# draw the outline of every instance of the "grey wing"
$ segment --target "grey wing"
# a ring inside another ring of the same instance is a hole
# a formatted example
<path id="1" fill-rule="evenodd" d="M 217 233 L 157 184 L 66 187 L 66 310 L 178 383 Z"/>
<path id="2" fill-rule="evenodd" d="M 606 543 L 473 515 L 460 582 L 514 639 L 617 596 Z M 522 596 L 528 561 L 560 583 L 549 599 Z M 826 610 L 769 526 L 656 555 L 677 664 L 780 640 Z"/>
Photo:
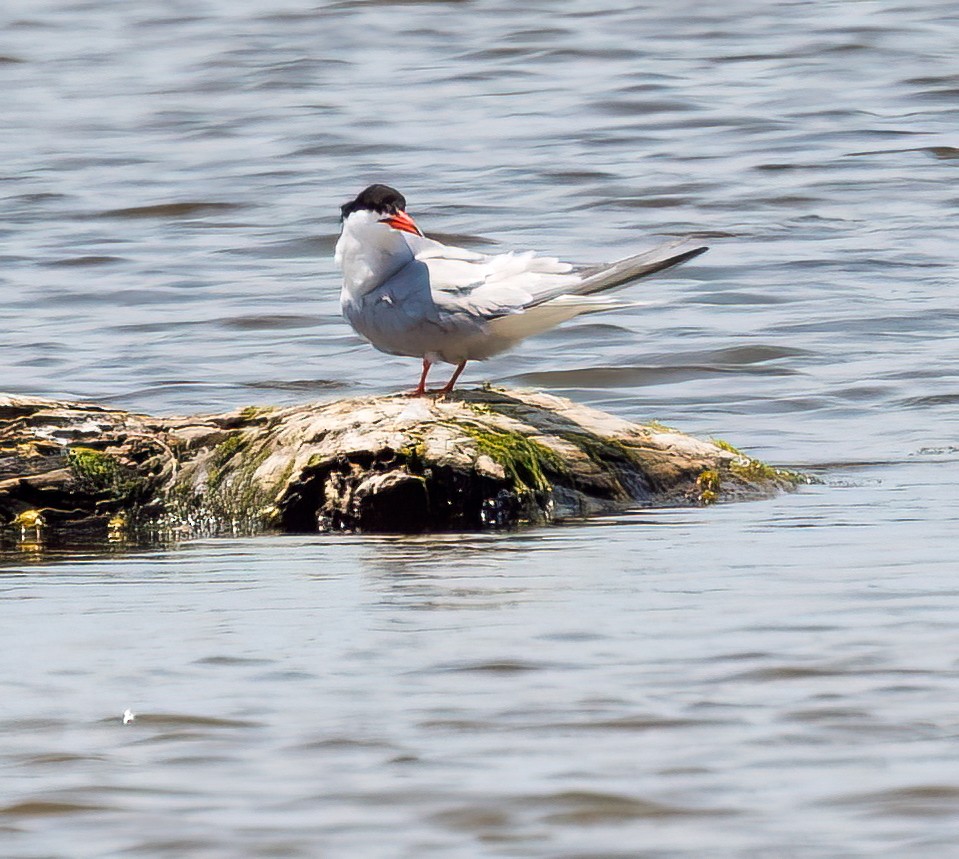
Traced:
<path id="1" fill-rule="evenodd" d="M 514 289 L 504 290 L 491 289 L 485 281 L 479 281 L 452 289 L 448 288 L 433 291 L 432 295 L 434 304 L 441 315 L 451 315 L 466 314 L 477 319 L 490 320 L 521 312 L 524 306 L 533 297 L 527 292 Z"/>
<path id="2" fill-rule="evenodd" d="M 647 276 L 681 264 L 706 252 L 709 248 L 691 239 L 684 239 L 661 245 L 643 253 L 625 258 L 612 263 L 578 268 L 579 284 L 573 289 L 564 291 L 560 289 L 542 292 L 523 308 L 530 308 L 564 295 L 591 295 L 620 287 Z"/>
<path id="3" fill-rule="evenodd" d="M 564 292 L 572 291 L 581 280 L 581 276 L 575 273 L 572 266 L 552 258 L 538 256 L 531 252 L 490 255 L 471 254 L 467 259 L 459 254 L 459 249 L 453 248 L 450 254 L 434 252 L 416 258 L 429 268 L 431 292 L 437 307 L 446 312 L 465 313 L 488 319 L 520 312 L 543 292 L 557 290 Z"/>
<path id="4" fill-rule="evenodd" d="M 680 264 L 706 251 L 706 247 L 688 238 L 662 245 L 643 253 L 608 264 L 575 268 L 554 258 L 537 256 L 532 253 L 511 253 L 489 256 L 431 243 L 416 259 L 427 266 L 433 300 L 441 313 L 464 314 L 490 320 L 522 312 L 563 296 L 588 296 L 622 286 L 641 278 Z"/>

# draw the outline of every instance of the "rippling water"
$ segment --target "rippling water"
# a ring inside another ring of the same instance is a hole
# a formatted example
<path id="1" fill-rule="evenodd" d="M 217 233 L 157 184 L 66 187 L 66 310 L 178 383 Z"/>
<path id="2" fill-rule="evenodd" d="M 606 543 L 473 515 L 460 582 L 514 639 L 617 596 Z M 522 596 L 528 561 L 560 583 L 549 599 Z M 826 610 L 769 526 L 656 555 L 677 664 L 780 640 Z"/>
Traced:
<path id="1" fill-rule="evenodd" d="M 959 588 L 955 575 L 959 317 L 956 225 L 959 89 L 953 2 L 671 3 L 313 2 L 16 0 L 0 8 L 0 162 L 3 391 L 92 399 L 159 414 L 396 390 L 416 382 L 416 362 L 375 354 L 341 322 L 332 253 L 339 205 L 372 180 L 397 185 L 425 230 L 483 249 L 532 248 L 581 262 L 622 257 L 668 235 L 702 234 L 713 250 L 680 271 L 632 290 L 654 305 L 571 324 L 467 373 L 466 381 L 543 387 L 634 419 L 655 418 L 705 436 L 721 436 L 771 461 L 814 469 L 825 483 L 771 502 L 689 511 L 642 512 L 579 527 L 439 539 L 289 538 L 199 542 L 154 552 L 0 554 L 0 838 L 5 856 L 66 856 L 948 856 L 959 841 Z"/>

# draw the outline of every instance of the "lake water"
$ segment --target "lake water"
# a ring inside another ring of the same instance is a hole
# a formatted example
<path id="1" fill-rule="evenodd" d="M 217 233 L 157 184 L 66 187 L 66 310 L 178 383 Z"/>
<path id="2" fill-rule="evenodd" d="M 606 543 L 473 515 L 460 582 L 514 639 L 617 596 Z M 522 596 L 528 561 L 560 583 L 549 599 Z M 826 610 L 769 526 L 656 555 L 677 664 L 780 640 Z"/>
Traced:
<path id="1" fill-rule="evenodd" d="M 770 502 L 638 513 L 546 530 L 434 537 L 276 536 L 89 554 L 7 550 L 0 558 L 0 855 L 12 857 L 842 857 L 959 856 L 959 448 L 958 13 L 954 2 L 625 3 L 394 2 L 13 0 L 0 7 L 0 257 L 4 306 L 0 391 L 86 399 L 164 415 L 393 391 L 415 384 L 418 362 L 374 353 L 340 320 L 333 253 L 339 205 L 373 180 L 398 186 L 422 228 L 480 249 L 533 248 L 579 262 L 615 259 L 669 236 L 708 236 L 710 254 L 626 294 L 655 304 L 570 324 L 466 373 L 463 383 L 539 387 L 638 421 L 653 418 L 705 437 L 721 437 L 769 461 L 814 471 L 824 482 Z"/>

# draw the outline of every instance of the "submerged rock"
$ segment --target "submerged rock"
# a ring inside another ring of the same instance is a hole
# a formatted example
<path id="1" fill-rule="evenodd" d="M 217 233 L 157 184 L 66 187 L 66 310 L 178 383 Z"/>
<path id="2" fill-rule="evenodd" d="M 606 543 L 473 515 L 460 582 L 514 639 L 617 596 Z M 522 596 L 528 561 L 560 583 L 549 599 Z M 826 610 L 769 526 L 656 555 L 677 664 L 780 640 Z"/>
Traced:
<path id="1" fill-rule="evenodd" d="M 168 537 L 268 530 L 413 532 L 511 527 L 619 511 L 632 506 L 696 505 L 768 497 L 805 481 L 801 475 L 761 464 L 721 442 L 702 441 L 658 424 L 638 425 L 547 393 L 491 389 L 460 392 L 447 399 L 411 398 L 397 395 L 275 408 L 252 407 L 221 415 L 156 418 L 93 405 L 0 395 L 0 525 L 22 539 L 86 531 L 115 539 L 148 532 Z"/>

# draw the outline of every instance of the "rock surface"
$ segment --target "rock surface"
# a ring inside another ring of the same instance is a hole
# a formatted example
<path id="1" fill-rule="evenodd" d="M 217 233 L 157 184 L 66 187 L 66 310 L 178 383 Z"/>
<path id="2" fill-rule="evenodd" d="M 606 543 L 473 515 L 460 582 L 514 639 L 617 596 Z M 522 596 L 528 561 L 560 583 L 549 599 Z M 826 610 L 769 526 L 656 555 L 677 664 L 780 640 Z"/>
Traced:
<path id="1" fill-rule="evenodd" d="M 170 538 L 233 532 L 342 530 L 408 532 L 506 527 L 618 511 L 630 506 L 694 505 L 768 497 L 804 481 L 800 475 L 761 464 L 724 444 L 699 440 L 657 424 L 637 425 L 549 394 L 529 391 L 486 389 L 461 392 L 447 399 L 411 398 L 398 395 L 276 408 L 252 407 L 221 415 L 158 418 L 87 404 L 0 395 L 0 524 L 9 539 L 43 538 L 72 533 L 121 539 L 150 533 Z"/>

